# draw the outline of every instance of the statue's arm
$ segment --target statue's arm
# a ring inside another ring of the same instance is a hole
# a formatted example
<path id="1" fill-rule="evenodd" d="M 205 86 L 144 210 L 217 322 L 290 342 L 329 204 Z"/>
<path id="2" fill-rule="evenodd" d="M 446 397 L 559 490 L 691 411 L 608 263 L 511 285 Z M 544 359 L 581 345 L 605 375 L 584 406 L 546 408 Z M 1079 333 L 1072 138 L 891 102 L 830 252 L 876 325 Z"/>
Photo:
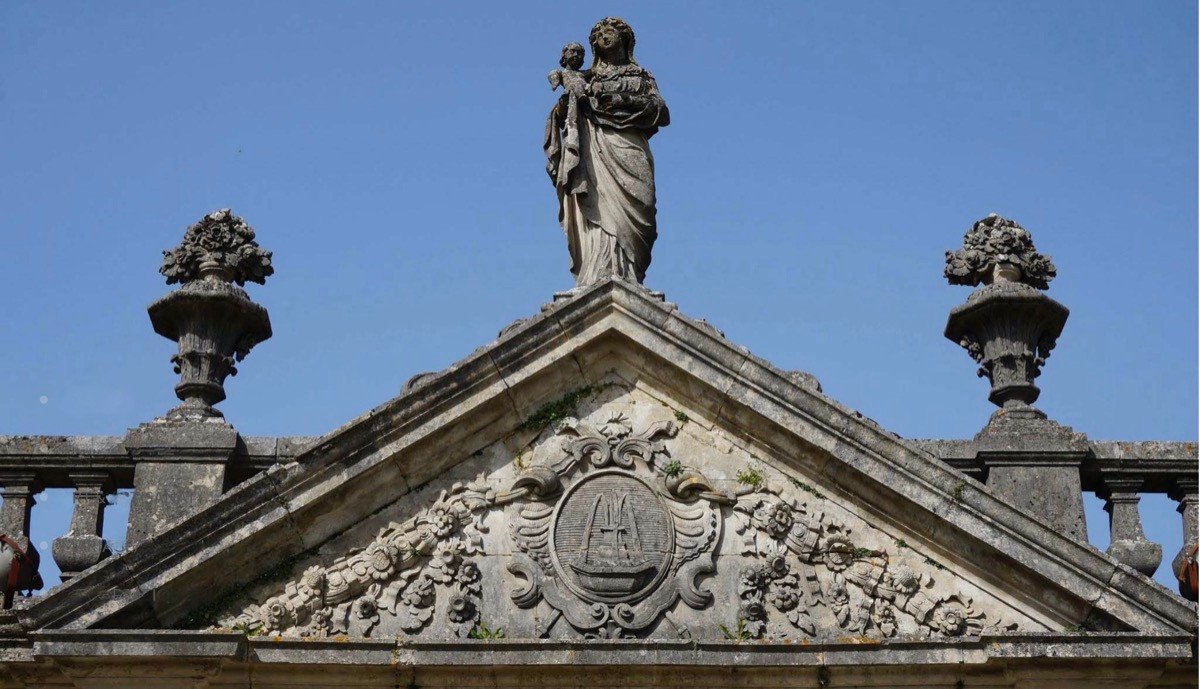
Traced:
<path id="1" fill-rule="evenodd" d="M 618 128 L 634 127 L 638 128 L 655 129 L 669 124 L 669 111 L 652 76 L 647 71 L 640 79 L 640 87 L 634 92 L 606 89 L 602 86 L 595 88 L 588 100 L 592 108 L 600 117 L 603 123 Z"/>

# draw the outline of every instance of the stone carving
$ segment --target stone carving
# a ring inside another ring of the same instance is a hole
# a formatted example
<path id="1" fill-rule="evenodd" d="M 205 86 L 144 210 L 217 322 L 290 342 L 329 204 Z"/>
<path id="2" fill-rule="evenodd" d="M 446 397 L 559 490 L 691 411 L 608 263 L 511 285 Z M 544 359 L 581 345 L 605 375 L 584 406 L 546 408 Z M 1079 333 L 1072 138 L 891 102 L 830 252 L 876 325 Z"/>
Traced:
<path id="1" fill-rule="evenodd" d="M 509 570 L 527 582 L 510 596 L 519 607 L 528 608 L 543 599 L 575 628 L 592 637 L 611 638 L 630 636 L 652 625 L 677 599 L 696 609 L 712 601 L 711 593 L 696 587 L 696 578 L 715 569 L 713 548 L 720 535 L 721 521 L 717 505 L 729 498 L 715 491 L 698 471 L 681 468 L 668 474 L 662 458 L 668 455 L 663 439 L 673 437 L 678 430 L 670 421 L 658 423 L 635 435 L 625 416 L 616 414 L 598 428 L 570 418 L 561 425 L 557 434 L 567 438 L 562 459 L 551 466 L 533 466 L 520 476 L 513 487 L 531 486 L 539 500 L 523 505 L 510 533 L 519 552 Z M 545 634 L 553 620 L 542 627 Z"/>
<path id="2" fill-rule="evenodd" d="M 271 256 L 254 241 L 254 233 L 243 219 L 223 208 L 206 216 L 187 230 L 181 245 L 165 253 L 160 271 L 170 284 L 182 282 L 182 287 L 153 303 L 148 310 L 155 332 L 179 343 L 179 351 L 171 360 L 181 380 L 174 390 L 183 403 L 168 414 L 170 420 L 198 420 L 222 416 L 213 406 L 225 398 L 224 379 L 237 373 L 235 362 L 244 359 L 253 347 L 272 336 L 267 310 L 251 300 L 244 290 L 232 284 L 244 285 L 246 281 L 261 283 L 272 273 Z"/>
<path id="3" fill-rule="evenodd" d="M 398 627 L 406 633 L 417 633 L 432 621 L 440 593 L 448 627 L 459 637 L 465 637 L 478 623 L 481 592 L 481 573 L 474 558 L 483 553 L 482 534 L 486 530 L 479 517 L 485 509 L 515 499 L 516 495 L 497 496 L 481 477 L 468 485 L 456 484 L 440 494 L 435 503 L 402 524 L 390 523 L 366 548 L 353 550 L 327 567 L 310 566 L 302 576 L 259 605 L 251 605 L 236 616 L 220 621 L 221 626 L 244 630 L 248 632 L 320 637 L 337 634 L 370 637 L 384 613 L 395 619 Z"/>
<path id="4" fill-rule="evenodd" d="M 739 603 L 736 635 L 752 638 L 821 637 L 830 615 L 843 634 L 859 636 L 951 636 L 976 635 L 984 631 L 1010 631 L 1017 627 L 989 619 L 972 605 L 971 599 L 954 592 L 935 594 L 933 577 L 896 561 L 885 551 L 867 549 L 854 543 L 850 529 L 805 502 L 786 499 L 773 490 L 757 488 L 739 497 L 732 509 L 736 532 L 742 536 L 742 553 L 753 560 L 742 567 L 737 584 Z M 793 631 L 768 633 L 768 624 L 775 612 L 785 618 Z"/>
<path id="5" fill-rule="evenodd" d="M 255 233 L 243 218 L 235 215 L 227 208 L 210 213 L 187 229 L 180 246 L 165 252 L 160 272 L 167 278 L 167 284 L 194 282 L 212 273 L 227 282 L 232 281 L 243 286 L 247 281 L 263 284 L 274 271 L 271 265 L 271 252 L 263 250 L 255 240 Z"/>
<path id="6" fill-rule="evenodd" d="M 729 592 L 704 634 L 712 637 L 723 620 L 734 624 L 739 638 L 944 637 L 1015 629 L 985 614 L 957 589 L 938 583 L 900 543 L 892 553 L 861 546 L 880 536 L 870 531 L 861 536 L 825 512 L 825 498 L 805 483 L 796 483 L 813 501 L 788 496 L 758 481 L 733 493 L 720 490 L 700 471 L 671 456 L 668 444 L 679 432 L 672 420 L 656 421 L 637 433 L 625 414 L 615 411 L 596 424 L 568 417 L 546 438 L 538 460 L 523 469 L 505 490 L 481 476 L 468 484 L 456 483 L 404 523 L 390 523 L 364 548 L 356 548 L 327 564 L 313 565 L 262 600 L 220 621 L 220 625 L 258 634 L 305 636 L 468 636 L 485 615 L 493 627 L 519 610 L 531 610 L 533 635 L 609 639 L 668 633 L 691 639 L 684 612 L 714 608 L 713 585 Z M 508 520 L 507 534 L 488 532 L 483 518 L 500 510 Z M 723 547 L 727 565 L 717 572 L 718 548 L 729 518 L 737 541 Z M 495 593 L 485 597 L 485 575 L 489 592 L 506 585 L 511 606 Z M 507 609 L 482 611 L 485 601 Z M 497 540 L 507 537 L 511 556 Z"/>
<path id="7" fill-rule="evenodd" d="M 627 22 L 611 17 L 599 21 L 588 34 L 593 57 L 591 68 L 582 71 L 583 47 L 575 42 L 564 47 L 560 61 L 562 68 L 549 74 L 552 88 L 563 87 L 564 93 L 547 118 L 544 148 L 548 160 L 547 169 L 558 195 L 560 223 L 565 233 L 577 286 L 589 285 L 611 275 L 642 283 L 651 260 L 651 251 L 657 236 L 654 165 L 648 141 L 659 128 L 669 124 L 669 112 L 652 75 L 633 59 L 635 36 Z"/>
<path id="8" fill-rule="evenodd" d="M 989 400 L 1006 409 L 1026 408 L 1039 398 L 1040 390 L 1034 383 L 1057 341 L 1069 313 L 1066 308 L 1041 292 L 1057 273 L 1049 258 L 1035 252 L 1030 234 L 1016 223 L 993 214 L 975 223 L 965 236 L 963 248 L 954 253 L 947 252 L 945 274 L 950 283 L 972 286 L 984 284 L 969 296 L 967 303 L 952 310 L 944 335 L 963 347 L 979 366 L 978 375 L 989 379 L 992 385 Z"/>
<path id="9" fill-rule="evenodd" d="M 1049 257 L 1036 252 L 1030 233 L 1014 221 L 990 214 L 985 218 L 974 223 L 964 236 L 963 247 L 955 252 L 946 252 L 945 278 L 953 285 L 976 286 L 980 284 L 991 284 L 999 278 L 1012 281 L 1019 281 L 1038 289 L 1048 289 L 1048 284 L 1056 275 L 1056 269 Z"/>

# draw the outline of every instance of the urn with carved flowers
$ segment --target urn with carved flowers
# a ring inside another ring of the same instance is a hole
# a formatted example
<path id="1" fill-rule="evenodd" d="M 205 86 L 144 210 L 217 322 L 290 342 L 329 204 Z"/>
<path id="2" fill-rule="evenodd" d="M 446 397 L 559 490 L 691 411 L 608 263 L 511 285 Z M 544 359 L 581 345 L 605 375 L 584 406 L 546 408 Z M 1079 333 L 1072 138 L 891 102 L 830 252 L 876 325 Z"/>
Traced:
<path id="1" fill-rule="evenodd" d="M 1042 292 L 1057 273 L 1049 258 L 1035 251 L 1030 233 L 1013 221 L 992 214 L 974 224 L 965 235 L 963 247 L 955 252 L 946 252 L 945 276 L 950 283 L 971 286 L 983 285 L 968 296 L 966 303 L 951 310 L 944 336 L 963 347 L 979 365 L 978 376 L 987 377 L 991 385 L 989 400 L 998 406 L 1008 409 L 1029 407 L 1041 393 L 1034 383 L 1062 331 L 1069 313 L 1068 309 Z"/>
<path id="2" fill-rule="evenodd" d="M 248 281 L 263 284 L 272 273 L 271 254 L 257 244 L 253 230 L 243 220 L 225 208 L 209 214 L 187 229 L 182 244 L 166 252 L 160 271 L 167 279 L 167 284 L 181 283 L 181 287 L 150 305 L 148 310 L 155 332 L 178 343 L 179 351 L 171 358 L 180 379 L 174 390 L 182 403 L 167 415 L 174 419 L 199 419 L 222 416 L 212 406 L 225 399 L 224 382 L 227 376 L 236 374 L 235 363 L 243 359 L 253 347 L 271 336 L 271 327 L 266 309 L 252 301 L 240 286 Z"/>

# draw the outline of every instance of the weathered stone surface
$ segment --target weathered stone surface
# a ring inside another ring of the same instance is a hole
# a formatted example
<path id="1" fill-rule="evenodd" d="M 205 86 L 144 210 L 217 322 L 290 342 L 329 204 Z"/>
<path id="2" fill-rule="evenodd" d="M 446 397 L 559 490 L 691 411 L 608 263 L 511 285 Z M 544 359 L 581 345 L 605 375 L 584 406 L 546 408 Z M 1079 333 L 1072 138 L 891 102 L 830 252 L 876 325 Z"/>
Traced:
<path id="1" fill-rule="evenodd" d="M 1011 635 L 942 641 L 890 641 L 877 644 L 846 642 L 810 645 L 666 640 L 585 642 L 496 640 L 447 643 L 398 643 L 394 640 L 296 640 L 246 637 L 235 633 L 85 631 L 33 633 L 31 651 L 25 662 L 8 664 L 7 671 L 24 682 L 13 686 L 50 686 L 67 681 L 118 681 L 165 686 L 256 687 L 337 686 L 509 687 L 516 686 L 684 687 L 707 686 L 786 687 L 854 686 L 887 687 L 1021 686 L 1195 686 L 1188 638 L 1092 634 L 1040 636 Z"/>
<path id="2" fill-rule="evenodd" d="M 1029 408 L 999 409 L 975 438 L 977 456 L 984 467 L 986 484 L 1009 503 L 1043 519 L 1060 534 L 1087 544 L 1087 532 L 1083 509 L 1080 468 L 1087 455 L 1088 445 L 1086 437 L 1045 418 L 1045 414 Z"/>
<path id="3" fill-rule="evenodd" d="M 76 471 L 70 476 L 75 485 L 73 514 L 69 531 L 53 541 L 53 556 L 60 570 L 60 577 L 65 581 L 111 554 L 108 544 L 102 537 L 104 507 L 107 503 L 107 496 L 114 488 L 108 472 Z"/>
<path id="4" fill-rule="evenodd" d="M 964 236 L 963 247 L 954 252 L 947 251 L 944 275 L 951 284 L 975 287 L 981 283 L 988 284 L 1001 280 L 1017 280 L 1037 289 L 1047 289 L 1050 281 L 1056 276 L 1056 269 L 1049 257 L 1040 254 L 1035 250 L 1030 233 L 1014 221 L 1003 218 L 993 213 L 974 223 Z"/>
<path id="5" fill-rule="evenodd" d="M 229 425 L 217 419 L 204 421 L 154 421 L 130 430 L 123 442 L 135 462 L 134 493 L 130 508 L 126 545 L 132 546 L 162 531 L 166 526 L 215 502 L 225 490 L 225 469 L 238 444 L 237 432 Z"/>
<path id="6" fill-rule="evenodd" d="M 487 682 L 529 684 L 532 666 L 547 671 L 569 659 L 619 683 L 733 684 L 729 663 L 779 681 L 779 667 L 808 667 L 800 685 L 814 686 L 823 664 L 837 681 L 883 684 L 934 677 L 940 671 L 1004 686 L 1006 655 L 1026 669 L 1051 645 L 1082 669 L 1114 657 L 1135 682 L 1135 669 L 1162 668 L 1173 642 L 1144 646 L 1156 634 L 1193 635 L 1196 609 L 1112 560 L 1049 529 L 936 459 L 631 286 L 603 282 L 537 315 L 488 346 L 307 447 L 292 461 L 250 479 L 161 534 L 101 563 L 20 613 L 26 627 L 122 627 L 236 625 L 247 645 L 210 681 L 234 687 L 250 676 L 283 685 L 331 663 L 362 669 L 353 681 L 487 686 Z M 1043 636 L 1080 625 L 1140 631 L 1129 637 Z M 997 433 L 971 442 L 985 451 L 1032 450 Z M 1087 441 L 1065 431 L 1041 446 L 1073 453 Z M 650 637 L 652 645 L 620 646 L 630 642 L 589 640 L 603 635 Z M 988 636 L 1012 623 L 1029 637 Z M 61 651 L 63 658 L 92 657 L 77 645 Z M 255 440 L 245 451 L 270 452 L 269 441 Z M 283 633 L 282 641 L 252 635 L 267 629 Z M 621 507 L 620 495 L 642 496 Z"/>
<path id="7" fill-rule="evenodd" d="M 633 59 L 635 39 L 632 28 L 621 19 L 609 17 L 597 22 L 588 36 L 593 58 L 590 68 L 582 71 L 583 46 L 571 42 L 563 48 L 559 69 L 549 74 L 552 88 L 562 87 L 565 91 L 548 116 L 543 147 L 547 157 L 547 171 L 556 188 L 559 204 L 559 220 L 565 233 L 577 289 L 613 276 L 642 283 L 651 260 L 651 252 L 657 236 L 654 164 L 647 140 L 670 121 L 669 112 L 652 75 Z"/>
<path id="8" fill-rule="evenodd" d="M 183 286 L 150 305 L 148 311 L 156 333 L 179 343 L 179 352 L 171 359 L 181 377 L 175 393 L 184 402 L 167 414 L 173 420 L 199 420 L 222 415 L 212 407 L 225 398 L 224 381 L 228 375 L 236 375 L 235 361 L 243 360 L 253 347 L 272 336 L 267 310 L 251 300 L 244 290 L 231 284 L 243 285 L 247 281 L 262 283 L 273 271 L 270 252 L 263 251 L 254 239 L 254 233 L 242 219 L 223 209 L 208 215 L 187 230 L 180 246 L 165 253 L 161 271 L 169 284 L 180 282 Z"/>

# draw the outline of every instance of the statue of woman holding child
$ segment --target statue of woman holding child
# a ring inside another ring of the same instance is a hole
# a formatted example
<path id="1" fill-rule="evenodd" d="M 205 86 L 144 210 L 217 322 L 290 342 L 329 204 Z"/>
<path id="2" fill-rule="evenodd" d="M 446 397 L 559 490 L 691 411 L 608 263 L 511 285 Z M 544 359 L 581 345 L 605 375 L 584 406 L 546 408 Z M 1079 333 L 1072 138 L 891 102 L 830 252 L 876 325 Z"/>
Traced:
<path id="1" fill-rule="evenodd" d="M 609 17 L 598 22 L 588 35 L 593 57 L 590 69 L 581 71 L 585 49 L 575 42 L 563 47 L 560 68 L 549 75 L 552 88 L 562 87 L 565 92 L 548 116 L 544 146 L 548 160 L 547 169 L 555 185 L 559 202 L 559 221 L 565 233 L 578 288 L 612 276 L 642 284 L 651 259 L 651 251 L 657 235 L 654 161 L 647 141 L 659 128 L 669 124 L 669 112 L 652 75 L 633 59 L 635 36 L 626 21 Z"/>

